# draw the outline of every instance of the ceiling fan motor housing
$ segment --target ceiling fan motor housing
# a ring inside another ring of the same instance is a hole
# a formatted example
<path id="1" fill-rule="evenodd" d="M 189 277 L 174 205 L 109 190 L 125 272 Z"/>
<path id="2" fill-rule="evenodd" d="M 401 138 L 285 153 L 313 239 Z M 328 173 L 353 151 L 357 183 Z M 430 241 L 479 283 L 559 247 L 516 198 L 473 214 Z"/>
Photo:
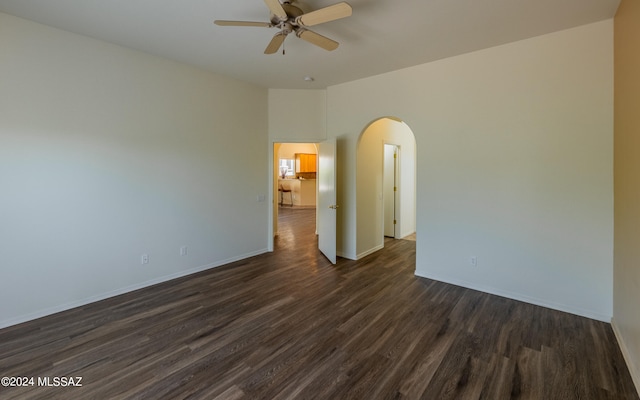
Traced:
<path id="1" fill-rule="evenodd" d="M 271 22 L 276 26 L 283 22 L 296 20 L 295 19 L 305 13 L 299 8 L 290 4 L 289 2 L 283 2 L 282 6 L 288 17 L 285 21 L 280 20 L 278 16 L 274 15 L 271 16 Z"/>

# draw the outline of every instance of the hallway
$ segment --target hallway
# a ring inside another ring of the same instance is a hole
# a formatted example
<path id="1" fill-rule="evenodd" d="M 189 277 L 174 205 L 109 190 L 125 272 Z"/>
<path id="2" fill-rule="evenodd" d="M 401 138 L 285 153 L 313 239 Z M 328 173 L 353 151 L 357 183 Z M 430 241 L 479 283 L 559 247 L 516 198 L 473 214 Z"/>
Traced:
<path id="1" fill-rule="evenodd" d="M 292 248 L 317 248 L 317 238 L 315 234 L 316 226 L 316 209 L 313 207 L 285 207 L 278 208 L 278 234 L 274 243 L 275 251 L 286 250 Z"/>

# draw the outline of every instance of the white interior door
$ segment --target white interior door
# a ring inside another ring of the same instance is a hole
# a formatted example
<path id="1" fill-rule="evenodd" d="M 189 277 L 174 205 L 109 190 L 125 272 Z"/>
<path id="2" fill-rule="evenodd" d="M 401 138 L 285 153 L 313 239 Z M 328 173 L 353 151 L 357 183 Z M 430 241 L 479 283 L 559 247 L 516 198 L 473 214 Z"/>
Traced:
<path id="1" fill-rule="evenodd" d="M 396 159 L 397 149 L 396 145 L 384 144 L 383 189 L 383 211 L 384 215 L 383 220 L 383 235 L 389 237 L 396 237 L 396 218 L 395 211 L 397 187 L 396 180 Z"/>
<path id="2" fill-rule="evenodd" d="M 319 144 L 318 163 L 318 202 L 317 206 L 318 212 L 318 246 L 321 252 L 335 265 L 337 261 L 336 252 L 336 244 L 337 240 L 336 231 L 336 219 L 337 215 L 336 192 L 335 184 L 336 180 L 336 141 L 335 138 Z"/>

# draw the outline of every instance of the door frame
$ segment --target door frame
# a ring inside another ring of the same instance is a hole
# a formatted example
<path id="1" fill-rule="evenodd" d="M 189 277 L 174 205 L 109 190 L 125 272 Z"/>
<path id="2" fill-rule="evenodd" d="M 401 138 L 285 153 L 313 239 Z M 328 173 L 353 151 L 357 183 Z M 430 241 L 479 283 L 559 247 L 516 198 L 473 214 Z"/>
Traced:
<path id="1" fill-rule="evenodd" d="M 392 146 L 394 149 L 395 158 L 393 164 L 393 173 L 394 185 L 396 189 L 393 193 L 393 205 L 394 219 L 396 222 L 394 225 L 394 235 L 391 237 L 398 239 L 400 235 L 399 232 L 402 232 L 401 227 L 401 213 L 402 211 L 400 207 L 401 203 L 401 193 L 400 166 L 400 150 L 401 146 L 391 141 L 383 140 L 383 191 L 388 190 L 384 185 L 387 165 L 384 154 L 385 152 L 385 146 Z M 385 232 L 386 218 L 386 206 L 384 203 L 385 198 L 383 194 L 383 204 L 382 212 L 383 228 L 382 230 L 383 238 L 384 243 Z"/>
<path id="2" fill-rule="evenodd" d="M 268 225 L 267 228 L 267 252 L 274 252 L 274 239 L 276 234 L 278 211 L 278 198 L 275 196 L 278 191 L 277 183 L 278 171 L 276 159 L 277 155 L 274 151 L 276 144 L 292 143 L 301 144 L 315 144 L 317 149 L 317 144 L 328 139 L 324 138 L 315 140 L 311 139 L 295 140 L 290 138 L 284 139 L 269 139 L 268 148 L 268 166 L 267 170 L 268 177 L 267 204 L 271 204 L 267 208 Z M 318 218 L 318 211 L 316 207 L 316 234 L 317 234 Z M 318 183 L 316 179 L 316 206 L 317 208 Z"/>

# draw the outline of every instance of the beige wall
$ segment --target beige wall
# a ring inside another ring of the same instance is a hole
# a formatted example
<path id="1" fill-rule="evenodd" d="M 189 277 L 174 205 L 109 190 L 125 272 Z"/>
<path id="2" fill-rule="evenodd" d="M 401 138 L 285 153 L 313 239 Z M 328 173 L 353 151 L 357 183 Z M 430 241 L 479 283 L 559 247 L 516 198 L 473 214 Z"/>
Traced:
<path id="1" fill-rule="evenodd" d="M 637 0 L 622 0 L 614 21 L 615 64 L 614 127 L 615 190 L 614 271 L 614 307 L 613 324 L 638 389 L 640 389 L 640 153 L 640 4 Z"/>
<path id="2" fill-rule="evenodd" d="M 8 325 L 266 251 L 267 245 L 267 196 L 269 189 L 264 171 L 267 160 L 267 90 L 181 64 L 6 15 L 0 14 L 0 285 L 0 326 Z M 140 265 L 141 254 L 148 253 L 150 264 Z M 188 256 L 180 256 L 179 248 L 188 245 Z"/>
<path id="3" fill-rule="evenodd" d="M 339 252 L 352 259 L 357 256 L 356 148 L 359 135 L 372 120 L 391 115 L 405 121 L 417 139 L 417 274 L 602 320 L 609 321 L 613 312 L 613 20 L 608 20 L 330 87 L 327 94 L 327 133 L 338 140 L 338 160 Z M 478 267 L 471 267 L 469 257 L 477 256 Z"/>
<path id="4" fill-rule="evenodd" d="M 313 154 L 317 154 L 317 145 L 314 143 L 283 143 L 280 148 L 278 154 L 278 158 L 289 159 L 295 159 L 295 154 L 300 153 Z"/>

